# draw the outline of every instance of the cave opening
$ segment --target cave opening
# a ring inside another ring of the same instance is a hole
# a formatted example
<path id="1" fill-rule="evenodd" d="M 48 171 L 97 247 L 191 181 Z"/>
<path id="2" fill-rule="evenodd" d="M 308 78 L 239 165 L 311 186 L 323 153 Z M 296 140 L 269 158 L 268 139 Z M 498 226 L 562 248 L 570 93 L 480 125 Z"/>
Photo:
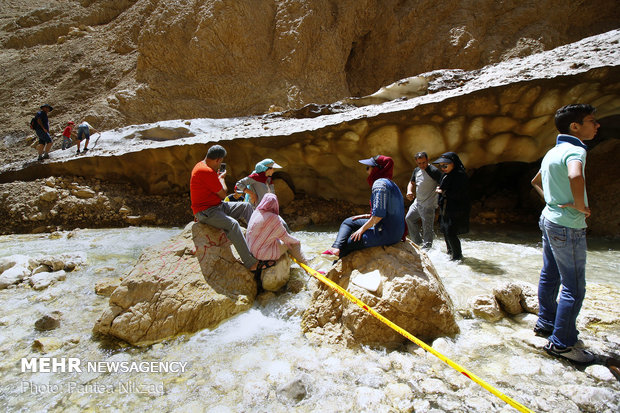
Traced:
<path id="1" fill-rule="evenodd" d="M 505 223 L 537 225 L 538 217 L 544 207 L 544 202 L 535 191 L 531 185 L 531 180 L 539 170 L 544 152 L 536 162 L 505 162 L 488 165 L 469 171 L 470 181 L 470 196 L 472 203 L 472 212 L 471 217 L 473 222 L 485 224 Z M 596 205 L 598 199 L 602 197 L 599 181 L 612 178 L 603 166 L 603 159 L 618 159 L 619 155 L 618 150 L 619 146 L 610 141 L 618 142 L 620 138 L 620 115 L 612 115 L 598 120 L 601 125 L 595 138 L 591 141 L 585 142 L 588 147 L 588 158 L 586 162 L 586 186 L 590 203 Z"/>

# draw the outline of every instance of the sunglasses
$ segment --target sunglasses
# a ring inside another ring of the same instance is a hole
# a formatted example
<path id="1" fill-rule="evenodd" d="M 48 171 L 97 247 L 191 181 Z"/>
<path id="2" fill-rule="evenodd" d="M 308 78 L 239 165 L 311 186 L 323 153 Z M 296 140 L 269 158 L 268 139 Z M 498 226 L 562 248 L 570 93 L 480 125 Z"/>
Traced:
<path id="1" fill-rule="evenodd" d="M 446 169 L 452 164 L 441 164 L 438 166 L 442 169 Z"/>

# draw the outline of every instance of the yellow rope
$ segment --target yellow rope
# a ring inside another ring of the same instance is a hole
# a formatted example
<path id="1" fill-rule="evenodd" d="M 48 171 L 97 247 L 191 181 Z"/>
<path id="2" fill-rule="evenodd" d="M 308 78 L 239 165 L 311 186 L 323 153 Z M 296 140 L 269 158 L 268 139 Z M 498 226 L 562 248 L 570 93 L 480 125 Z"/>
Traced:
<path id="1" fill-rule="evenodd" d="M 428 345 L 380 314 L 343 288 L 326 277 L 317 271 L 291 257 L 297 263 L 307 272 L 357 305 L 388 326 L 441 360 L 479 385 L 505 402 L 521 412 L 533 412 L 533 411 L 504 394 L 483 380 L 473 373 L 443 355 Z"/>

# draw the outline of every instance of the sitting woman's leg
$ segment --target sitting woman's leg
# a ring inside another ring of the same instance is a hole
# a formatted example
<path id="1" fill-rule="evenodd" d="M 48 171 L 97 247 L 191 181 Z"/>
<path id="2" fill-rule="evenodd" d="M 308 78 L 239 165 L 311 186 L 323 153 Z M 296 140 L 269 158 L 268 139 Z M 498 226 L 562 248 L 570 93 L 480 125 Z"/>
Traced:
<path id="1" fill-rule="evenodd" d="M 351 235 L 365 224 L 369 220 L 365 219 L 358 219 L 354 220 L 351 218 L 347 218 L 342 223 L 339 229 L 337 237 L 331 247 L 339 250 L 339 257 L 343 257 L 356 250 L 363 249 L 364 245 L 362 240 L 356 241 L 351 240 Z"/>

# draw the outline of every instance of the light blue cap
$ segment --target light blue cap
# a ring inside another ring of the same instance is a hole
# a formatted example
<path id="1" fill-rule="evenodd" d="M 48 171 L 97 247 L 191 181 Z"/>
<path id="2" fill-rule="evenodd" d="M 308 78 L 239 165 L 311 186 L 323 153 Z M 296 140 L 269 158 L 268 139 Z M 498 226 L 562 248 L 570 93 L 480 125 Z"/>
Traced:
<path id="1" fill-rule="evenodd" d="M 258 173 L 264 172 L 270 168 L 282 168 L 281 166 L 276 163 L 275 162 L 275 161 L 269 158 L 268 158 L 261 161 L 255 165 L 255 171 Z"/>

